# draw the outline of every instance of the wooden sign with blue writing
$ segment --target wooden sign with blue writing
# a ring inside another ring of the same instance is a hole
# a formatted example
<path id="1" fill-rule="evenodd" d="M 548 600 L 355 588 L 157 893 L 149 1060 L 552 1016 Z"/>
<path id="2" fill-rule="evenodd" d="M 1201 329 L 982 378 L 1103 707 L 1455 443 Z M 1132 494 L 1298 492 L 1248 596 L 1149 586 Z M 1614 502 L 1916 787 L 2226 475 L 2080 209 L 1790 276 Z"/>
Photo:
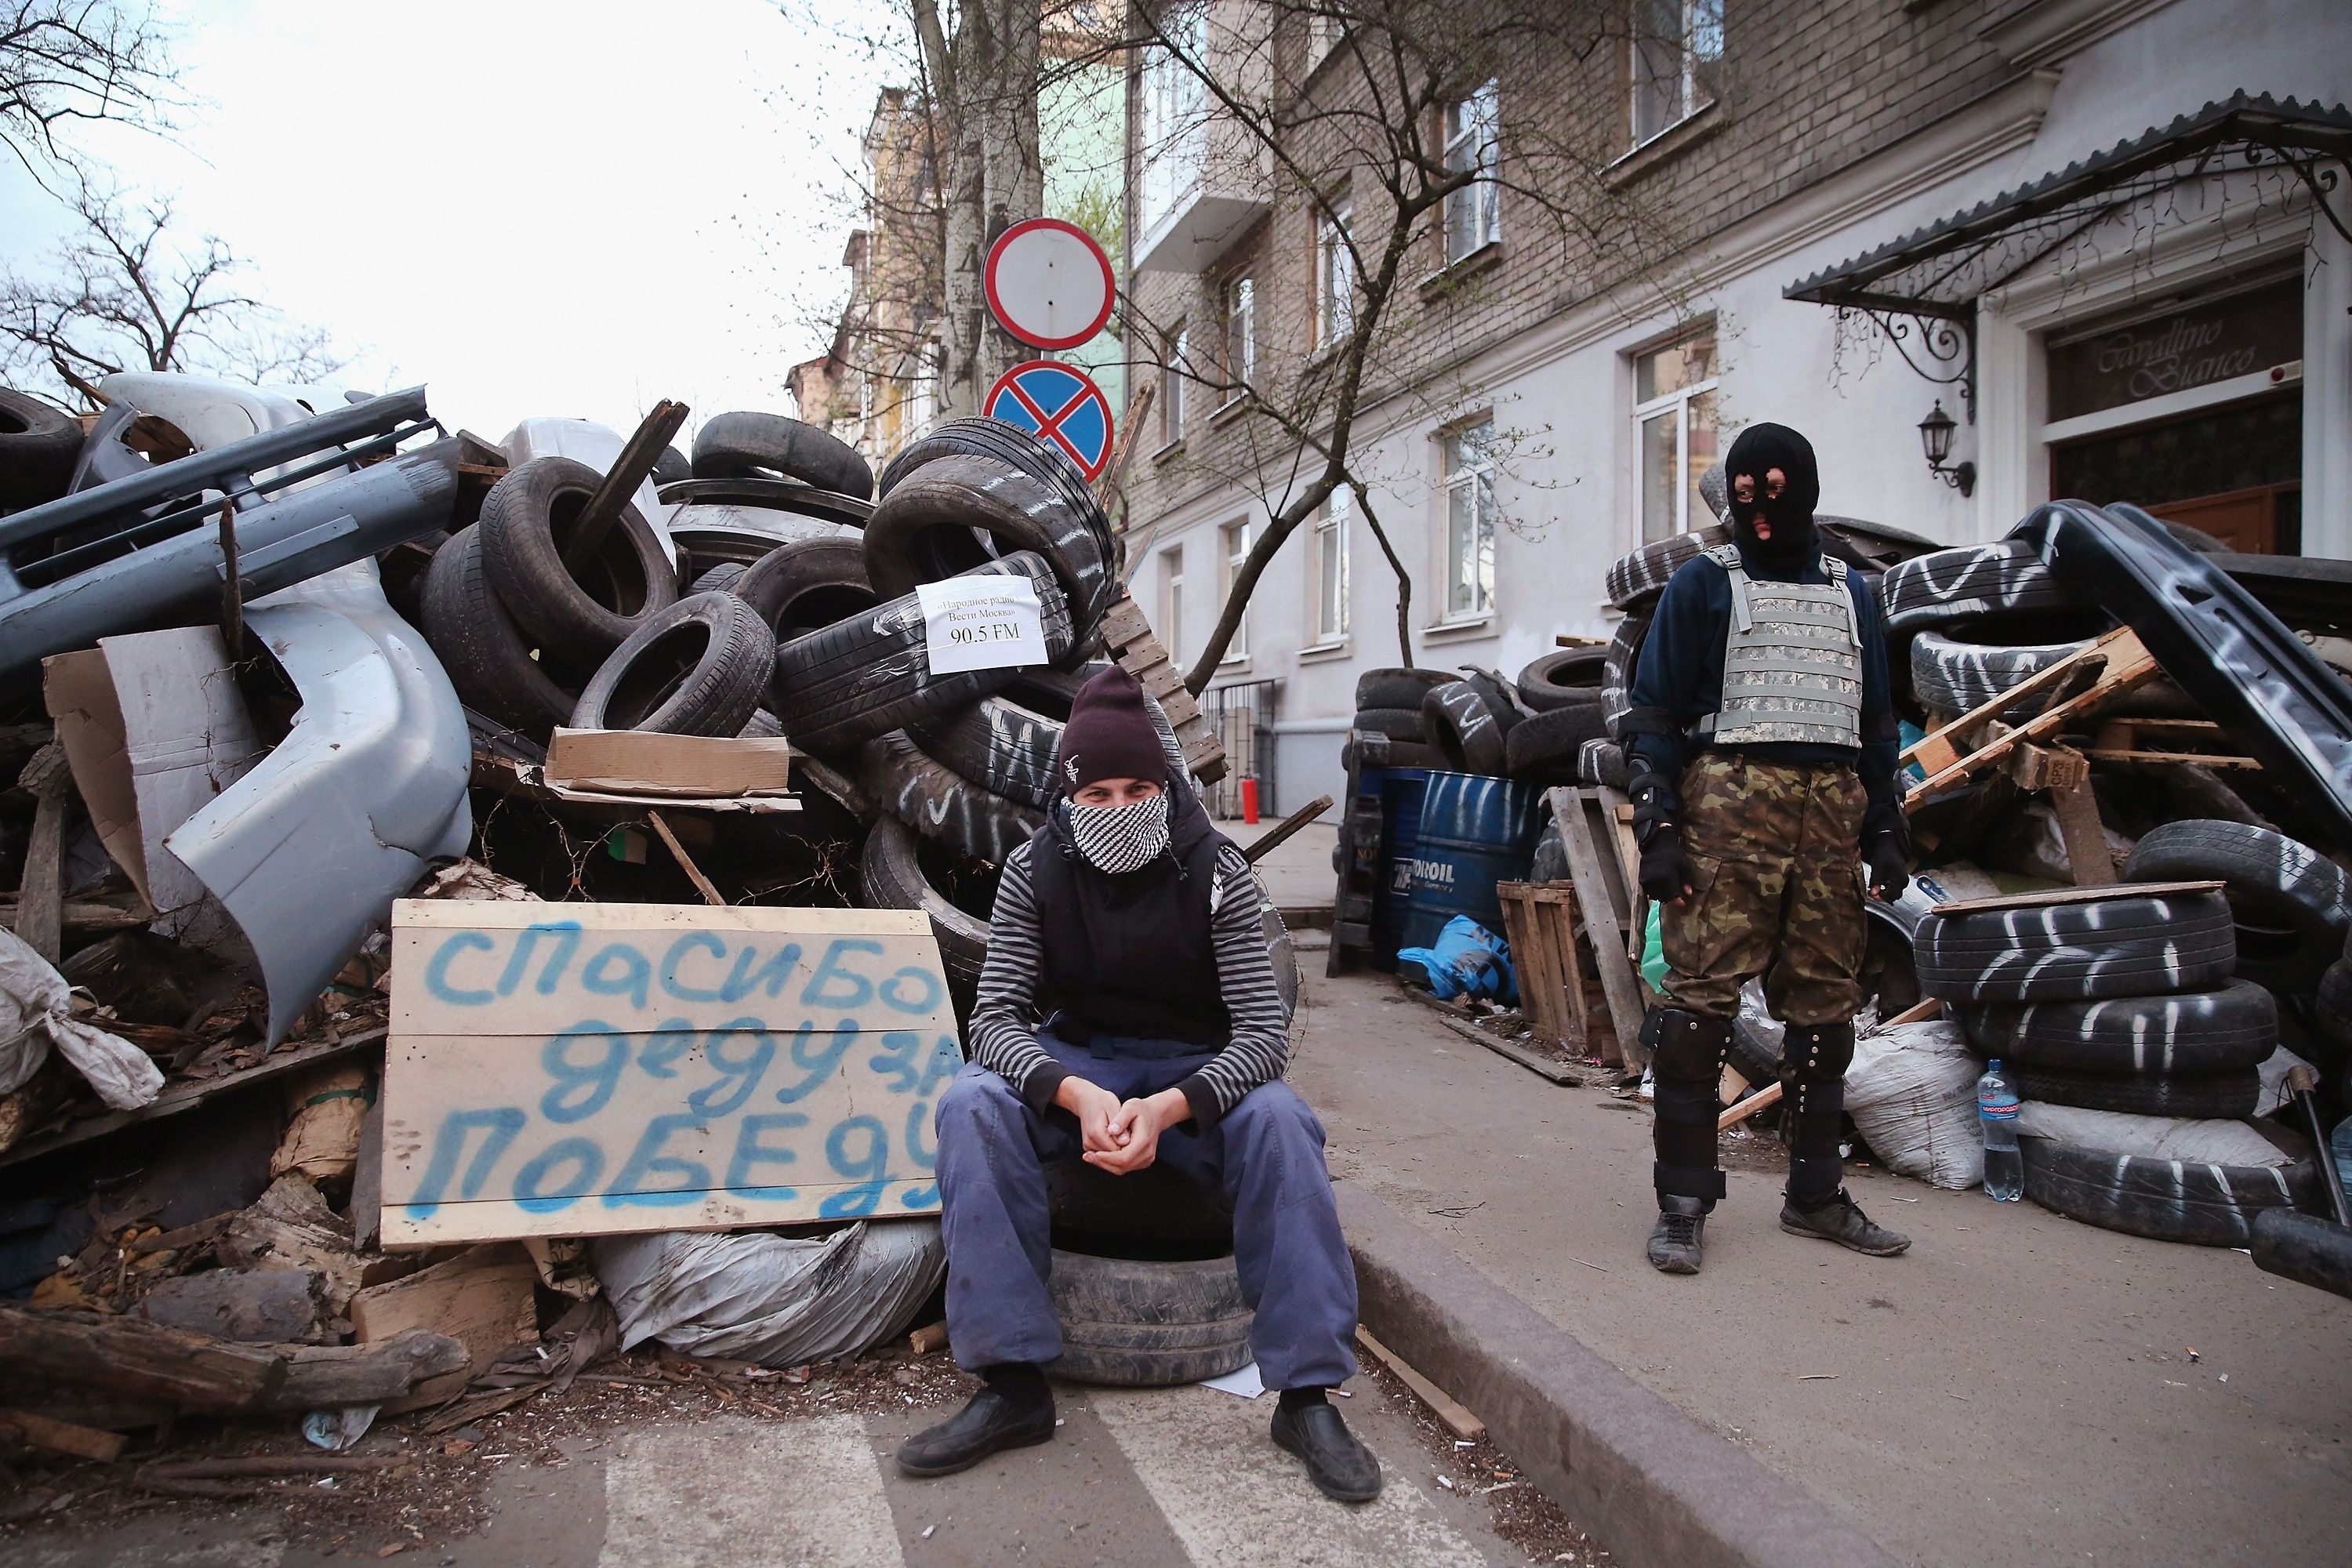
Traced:
<path id="1" fill-rule="evenodd" d="M 742 1226 L 937 1212 L 932 1110 L 963 1060 L 935 939 L 920 911 L 404 900 L 394 904 L 392 1031 L 383 1076 L 383 1243 L 391 1247 L 503 1238 Z"/>

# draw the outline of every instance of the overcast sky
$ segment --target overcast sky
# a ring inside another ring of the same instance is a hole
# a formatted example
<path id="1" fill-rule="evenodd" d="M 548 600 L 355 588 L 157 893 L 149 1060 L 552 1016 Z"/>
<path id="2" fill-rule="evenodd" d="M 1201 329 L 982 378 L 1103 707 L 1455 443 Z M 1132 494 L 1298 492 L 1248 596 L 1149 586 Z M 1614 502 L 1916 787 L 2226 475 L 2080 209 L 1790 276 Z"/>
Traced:
<path id="1" fill-rule="evenodd" d="M 824 346 L 815 323 L 845 293 L 845 178 L 880 84 L 898 74 L 892 63 L 765 0 L 672 0 L 659 6 L 610 0 L 412 0 L 388 6 L 252 0 L 181 0 L 173 15 L 191 109 L 180 116 L 179 144 L 104 128 L 83 138 L 133 186 L 180 193 L 187 227 L 215 232 L 255 263 L 262 292 L 294 318 L 329 329 L 354 361 L 342 380 L 367 391 L 425 382 L 437 416 L 496 438 L 526 415 L 579 416 L 626 429 L 659 397 L 681 398 L 701 417 L 737 407 L 792 412 L 785 372 Z M 14 168 L 0 172 L 0 261 L 32 268 L 59 231 L 61 214 L 31 181 Z M 887 0 L 819 0 L 844 33 L 887 15 Z"/>

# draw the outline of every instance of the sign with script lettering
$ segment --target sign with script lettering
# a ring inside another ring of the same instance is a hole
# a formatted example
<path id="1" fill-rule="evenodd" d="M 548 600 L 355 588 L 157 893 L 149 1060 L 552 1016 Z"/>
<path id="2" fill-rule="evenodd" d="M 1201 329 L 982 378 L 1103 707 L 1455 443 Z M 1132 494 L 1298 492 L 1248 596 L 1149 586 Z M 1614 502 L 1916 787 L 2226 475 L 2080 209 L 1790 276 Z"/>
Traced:
<path id="1" fill-rule="evenodd" d="M 755 1226 L 937 1212 L 931 1113 L 963 1062 L 936 941 L 920 911 L 403 900 L 394 905 L 393 1012 L 383 1079 L 383 1238 L 388 1248 L 491 1239 Z"/>
<path id="2" fill-rule="evenodd" d="M 2169 312 L 2053 340 L 2047 351 L 2050 419 L 2063 419 L 2254 374 L 2302 358 L 2302 285 L 2296 279 L 2249 291 L 2187 303 Z"/>

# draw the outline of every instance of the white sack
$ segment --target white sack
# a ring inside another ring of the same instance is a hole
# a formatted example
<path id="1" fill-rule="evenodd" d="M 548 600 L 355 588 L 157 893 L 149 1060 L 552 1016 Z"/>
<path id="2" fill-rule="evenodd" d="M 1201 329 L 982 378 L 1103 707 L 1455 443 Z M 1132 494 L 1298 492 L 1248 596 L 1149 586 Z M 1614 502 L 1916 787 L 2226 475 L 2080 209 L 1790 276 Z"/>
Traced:
<path id="1" fill-rule="evenodd" d="M 58 972 L 14 932 L 0 927 L 0 1094 L 20 1088 L 40 1068 L 52 1046 L 79 1072 L 110 1107 L 118 1110 L 139 1109 L 155 1100 L 164 1082 L 163 1073 L 144 1052 L 127 1041 L 72 1018 L 70 988 Z"/>
<path id="2" fill-rule="evenodd" d="M 2093 1150 L 2188 1163 L 2281 1167 L 2293 1163 L 2292 1157 L 2246 1122 L 2228 1120 L 2205 1121 L 2142 1116 L 2023 1100 L 2018 1125 L 2020 1134 Z"/>
<path id="3" fill-rule="evenodd" d="M 2281 1045 L 2257 1067 L 2261 1087 L 2253 1114 L 2258 1117 L 2270 1115 L 2285 1106 L 2291 1099 L 2285 1081 L 2291 1071 L 2298 1067 L 2313 1070 L 2308 1063 Z"/>
<path id="4" fill-rule="evenodd" d="M 1962 1190 L 1981 1184 L 1983 1169 L 1982 1138 L 1977 1113 L 1975 1085 L 1983 1069 L 1969 1051 L 1958 1026 L 1943 1019 L 1906 1024 L 1857 1038 L 1854 1056 L 1845 1077 L 1845 1107 L 1864 1138 L 1890 1169 L 1947 1189 Z"/>
<path id="5" fill-rule="evenodd" d="M 895 1333 L 945 1278 L 946 1262 L 940 1226 L 937 1219 L 912 1218 L 879 1224 L 857 1223 L 820 1239 L 761 1234 L 658 1233 L 594 1238 L 590 1247 L 593 1266 L 615 1308 L 625 1350 L 653 1338 L 681 1352 L 790 1366 L 858 1353 Z"/>

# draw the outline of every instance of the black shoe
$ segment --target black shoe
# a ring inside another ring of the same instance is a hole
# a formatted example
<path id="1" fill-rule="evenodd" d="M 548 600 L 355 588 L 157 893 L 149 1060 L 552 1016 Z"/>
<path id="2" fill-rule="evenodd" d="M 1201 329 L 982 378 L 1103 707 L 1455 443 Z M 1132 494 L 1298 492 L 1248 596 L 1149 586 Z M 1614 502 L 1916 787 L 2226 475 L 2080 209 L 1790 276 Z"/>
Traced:
<path id="1" fill-rule="evenodd" d="M 1660 1195 L 1661 1212 L 1647 1244 L 1647 1259 L 1663 1273 L 1693 1276 L 1700 1271 L 1703 1255 L 1703 1236 L 1706 1215 L 1699 1200 L 1676 1196 Z"/>
<path id="2" fill-rule="evenodd" d="M 1302 1406 L 1295 1411 L 1278 1406 L 1272 1421 L 1271 1436 L 1276 1445 L 1300 1458 L 1312 1482 L 1328 1496 L 1342 1502 L 1367 1502 L 1377 1497 L 1382 1487 L 1379 1459 L 1348 1430 L 1338 1408 L 1326 1403 Z"/>
<path id="3" fill-rule="evenodd" d="M 1872 1223 L 1842 1187 L 1832 1199 L 1817 1208 L 1801 1208 L 1792 1200 L 1784 1203 L 1780 1227 L 1790 1234 L 1826 1239 L 1872 1257 L 1894 1257 L 1907 1250 L 1912 1238 Z"/>
<path id="4" fill-rule="evenodd" d="M 896 1459 L 902 1472 L 911 1478 L 939 1477 L 960 1472 L 1001 1450 L 1040 1444 L 1053 1437 L 1055 1430 L 1055 1406 L 1049 1394 L 1041 1405 L 1016 1405 L 992 1389 L 983 1387 L 959 1414 L 908 1438 L 897 1451 Z"/>

